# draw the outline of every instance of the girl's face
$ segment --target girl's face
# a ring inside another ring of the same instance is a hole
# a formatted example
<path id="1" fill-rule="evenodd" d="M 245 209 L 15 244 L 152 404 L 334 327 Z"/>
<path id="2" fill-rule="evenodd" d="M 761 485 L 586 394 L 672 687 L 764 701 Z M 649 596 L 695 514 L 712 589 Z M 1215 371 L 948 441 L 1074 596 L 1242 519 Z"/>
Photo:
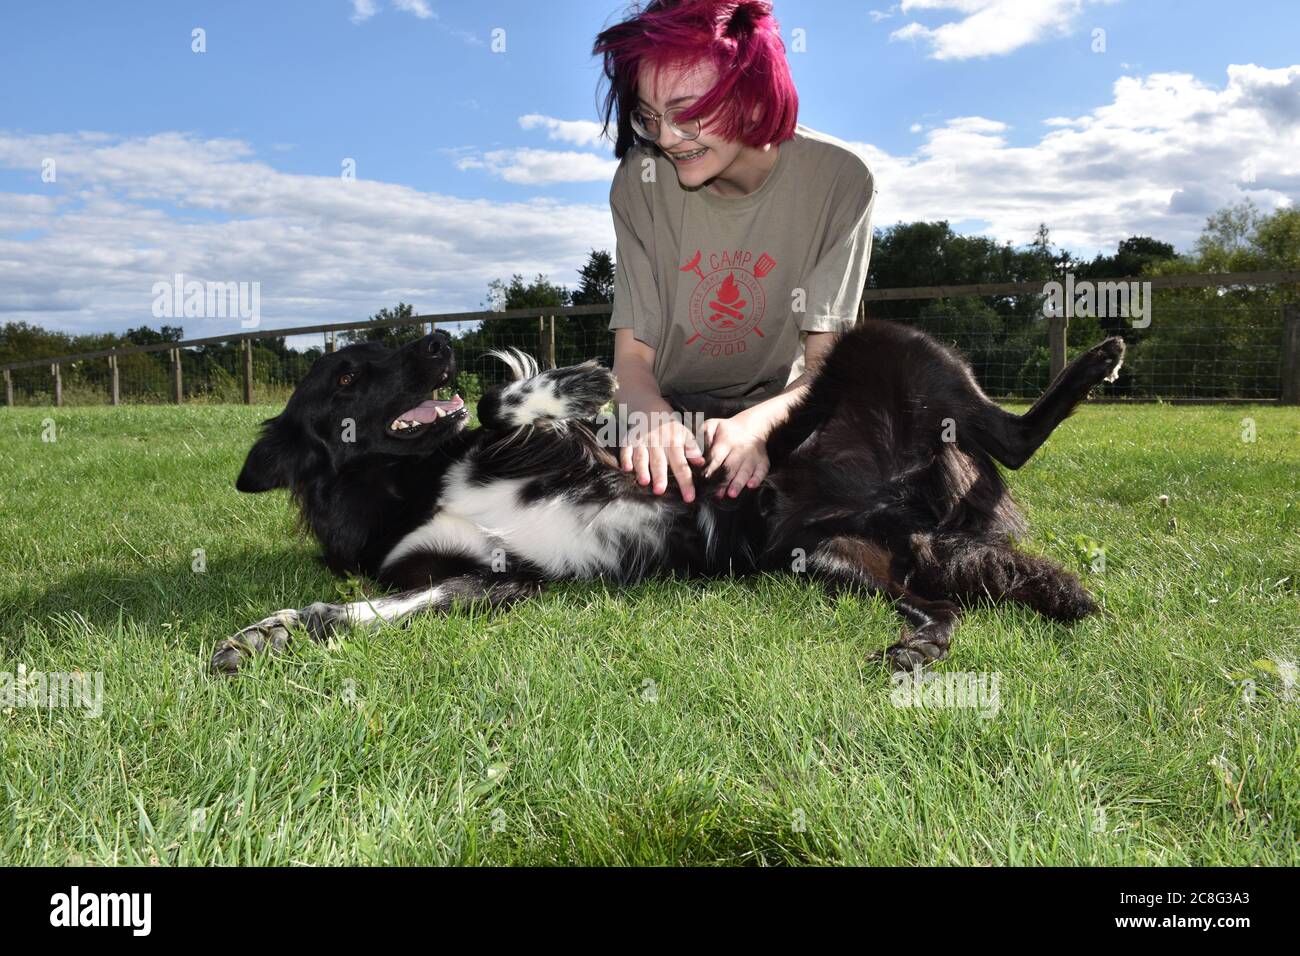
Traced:
<path id="1" fill-rule="evenodd" d="M 666 122 L 660 119 L 657 146 L 673 162 L 682 188 L 697 188 L 716 177 L 731 166 L 743 149 L 743 144 L 719 138 L 711 134 L 707 117 L 704 117 L 699 138 L 692 140 L 681 139 Z M 644 72 L 638 91 L 641 109 L 660 115 L 672 109 L 691 105 L 711 88 L 716 79 L 716 70 L 710 63 L 683 67 L 665 67 L 657 71 L 649 69 Z"/>

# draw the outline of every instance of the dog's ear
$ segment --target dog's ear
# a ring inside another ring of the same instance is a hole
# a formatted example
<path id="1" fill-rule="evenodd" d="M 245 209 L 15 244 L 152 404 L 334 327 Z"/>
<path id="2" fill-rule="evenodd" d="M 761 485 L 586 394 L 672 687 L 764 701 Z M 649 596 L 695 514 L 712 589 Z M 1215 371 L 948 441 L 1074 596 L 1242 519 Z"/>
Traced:
<path id="1" fill-rule="evenodd" d="M 241 492 L 256 493 L 289 486 L 290 476 L 288 468 L 291 457 L 290 451 L 277 437 L 273 420 L 266 424 L 261 438 L 252 446 L 236 482 L 236 489 Z"/>

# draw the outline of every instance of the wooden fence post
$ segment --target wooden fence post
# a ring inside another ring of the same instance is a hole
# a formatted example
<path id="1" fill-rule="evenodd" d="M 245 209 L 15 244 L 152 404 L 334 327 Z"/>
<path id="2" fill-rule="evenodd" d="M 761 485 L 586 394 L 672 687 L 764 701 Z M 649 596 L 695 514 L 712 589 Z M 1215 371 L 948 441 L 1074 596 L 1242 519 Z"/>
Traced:
<path id="1" fill-rule="evenodd" d="M 326 354 L 333 353 L 336 349 L 336 344 L 335 333 L 331 332 L 325 334 L 325 341 L 324 350 Z"/>
<path id="2" fill-rule="evenodd" d="M 1293 303 L 1284 304 L 1283 313 L 1282 377 L 1279 399 L 1282 404 L 1300 405 L 1300 303 Z"/>
<path id="3" fill-rule="evenodd" d="M 108 360 L 110 375 L 110 402 L 112 406 L 118 406 L 120 403 L 120 379 L 116 355 L 109 355 Z"/>
<path id="4" fill-rule="evenodd" d="M 1050 365 L 1050 377 L 1053 381 L 1064 369 L 1066 364 L 1066 351 L 1068 318 L 1063 315 L 1049 317 L 1048 322 Z"/>
<path id="5" fill-rule="evenodd" d="M 62 392 L 61 367 L 59 363 L 52 363 L 51 370 L 53 378 L 54 404 L 57 407 L 62 406 Z"/>
<path id="6" fill-rule="evenodd" d="M 6 400 L 6 407 L 13 407 L 14 403 L 13 394 L 13 387 L 11 370 L 5 368 L 4 373 L 4 377 Z"/>
<path id="7" fill-rule="evenodd" d="M 183 399 L 183 388 L 181 358 L 181 351 L 178 347 L 171 350 L 172 358 L 172 393 L 173 403 L 177 404 L 181 404 Z"/>
<path id="8" fill-rule="evenodd" d="M 250 406 L 253 402 L 253 356 L 251 340 L 246 338 L 242 340 L 243 362 L 244 403 Z"/>
<path id="9" fill-rule="evenodd" d="M 556 316 L 549 316 L 549 341 L 547 347 L 548 362 L 551 368 L 557 368 L 556 333 Z"/>
<path id="10" fill-rule="evenodd" d="M 545 356 L 545 317 L 539 315 L 538 320 L 539 324 L 538 329 L 538 345 L 537 349 L 539 361 Z"/>
<path id="11" fill-rule="evenodd" d="M 866 323 L 866 300 L 864 298 L 859 301 L 857 312 L 857 324 L 860 326 Z"/>

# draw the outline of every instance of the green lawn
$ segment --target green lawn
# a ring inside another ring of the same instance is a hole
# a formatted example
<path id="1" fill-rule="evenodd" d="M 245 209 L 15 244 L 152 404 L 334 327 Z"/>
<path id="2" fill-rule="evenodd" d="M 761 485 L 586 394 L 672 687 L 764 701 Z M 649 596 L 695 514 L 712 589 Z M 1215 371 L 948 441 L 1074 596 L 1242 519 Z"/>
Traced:
<path id="1" fill-rule="evenodd" d="M 1107 613 L 1069 629 L 1014 608 L 979 607 L 967 616 L 940 671 L 997 674 L 1000 709 L 987 719 L 971 708 L 897 708 L 888 674 L 866 656 L 894 639 L 900 625 L 882 601 L 826 597 L 801 581 L 770 578 L 705 584 L 657 583 L 616 592 L 599 585 L 567 585 L 505 615 L 423 616 L 411 628 L 296 647 L 232 680 L 209 677 L 205 664 L 217 640 L 274 610 L 336 595 L 339 588 L 296 533 L 283 495 L 239 496 L 232 483 L 265 407 L 1 409 L 0 672 L 103 672 L 103 715 L 17 706 L 0 713 L 0 864 L 673 863 L 1026 864 L 1300 864 L 1300 692 L 1288 663 L 1300 659 L 1299 409 L 1087 406 L 1011 481 L 1032 522 L 1028 546 L 1086 572 L 1093 545 L 1104 549 L 1104 570 L 1086 573 Z M 54 419 L 58 441 L 41 441 L 44 418 Z M 1245 417 L 1255 421 L 1256 442 L 1241 440 Z M 192 571 L 194 549 L 204 549 L 206 571 Z"/>

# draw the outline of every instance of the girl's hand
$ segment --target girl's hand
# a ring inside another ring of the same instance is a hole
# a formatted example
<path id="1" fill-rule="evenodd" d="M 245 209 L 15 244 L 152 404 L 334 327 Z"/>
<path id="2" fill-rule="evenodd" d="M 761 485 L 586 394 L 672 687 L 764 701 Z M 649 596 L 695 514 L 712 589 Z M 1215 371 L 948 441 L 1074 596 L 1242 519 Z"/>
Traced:
<path id="1" fill-rule="evenodd" d="M 708 464 L 703 476 L 709 477 L 719 468 L 723 469 L 729 482 L 718 487 L 717 497 L 721 498 L 725 495 L 735 499 L 744 488 L 756 489 L 767 475 L 769 467 L 765 438 L 742 417 L 738 415 L 732 418 L 716 418 L 706 420 L 703 425 L 703 432 L 708 450 Z"/>
<path id="2" fill-rule="evenodd" d="M 667 487 L 667 476 L 670 469 L 677 481 L 683 500 L 688 503 L 694 500 L 693 480 L 690 465 L 702 466 L 705 460 L 692 431 L 679 420 L 671 420 L 661 426 L 638 435 L 628 435 L 628 444 L 620 449 L 620 463 L 625 472 L 635 471 L 639 483 L 643 486 L 653 483 L 653 492 L 657 495 L 663 494 Z"/>

